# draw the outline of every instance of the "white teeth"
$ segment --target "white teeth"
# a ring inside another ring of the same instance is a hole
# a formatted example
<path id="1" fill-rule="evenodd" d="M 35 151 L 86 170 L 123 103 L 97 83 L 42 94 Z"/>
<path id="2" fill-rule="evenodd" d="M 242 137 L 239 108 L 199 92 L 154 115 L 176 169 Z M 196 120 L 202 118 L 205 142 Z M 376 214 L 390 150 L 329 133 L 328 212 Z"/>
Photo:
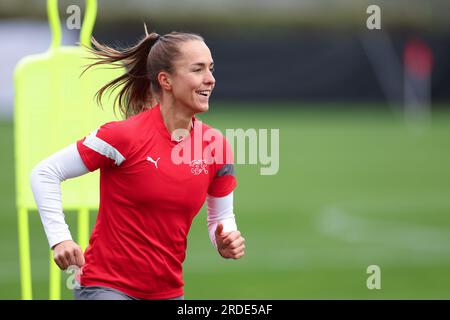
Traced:
<path id="1" fill-rule="evenodd" d="M 209 96 L 210 95 L 210 91 L 206 90 L 204 91 L 197 91 L 197 93 L 205 96 Z"/>

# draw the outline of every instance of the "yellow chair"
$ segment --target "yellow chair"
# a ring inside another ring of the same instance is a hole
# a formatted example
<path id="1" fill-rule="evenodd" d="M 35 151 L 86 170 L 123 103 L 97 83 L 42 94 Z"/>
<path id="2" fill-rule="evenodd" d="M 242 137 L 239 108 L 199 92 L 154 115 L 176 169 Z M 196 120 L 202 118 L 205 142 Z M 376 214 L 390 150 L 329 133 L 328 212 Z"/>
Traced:
<path id="1" fill-rule="evenodd" d="M 45 53 L 26 57 L 19 62 L 16 68 L 14 78 L 15 90 L 14 130 L 15 142 L 16 200 L 18 212 L 18 228 L 22 299 L 32 299 L 32 282 L 29 237 L 28 210 L 37 210 L 29 181 L 31 170 L 35 165 L 55 152 L 88 134 L 102 124 L 116 119 L 113 112 L 114 94 L 103 105 L 103 110 L 95 104 L 94 94 L 100 87 L 123 73 L 125 69 L 102 69 L 92 68 L 80 77 L 83 67 L 93 60 L 85 59 L 92 54 L 80 46 L 61 46 L 61 32 L 57 0 L 47 0 L 47 9 L 52 35 L 52 42 L 50 47 Z M 98 171 L 78 178 L 68 180 L 62 184 L 63 206 L 64 210 L 78 210 L 78 242 L 84 251 L 88 244 L 89 234 L 89 209 L 98 209 L 99 199 L 99 177 Z M 89 46 L 97 9 L 97 0 L 86 0 L 86 11 L 80 37 L 80 43 Z M 61 272 L 53 260 L 53 254 L 50 250 L 49 299 L 61 299 Z"/>

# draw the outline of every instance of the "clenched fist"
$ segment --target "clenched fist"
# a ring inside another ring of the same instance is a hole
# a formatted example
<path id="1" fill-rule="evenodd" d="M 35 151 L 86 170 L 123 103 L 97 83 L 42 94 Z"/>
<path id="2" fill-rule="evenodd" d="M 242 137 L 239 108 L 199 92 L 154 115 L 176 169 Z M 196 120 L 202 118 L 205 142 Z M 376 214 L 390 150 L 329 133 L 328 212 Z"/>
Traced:
<path id="1" fill-rule="evenodd" d="M 85 261 L 82 249 L 78 244 L 71 240 L 66 240 L 59 243 L 53 247 L 54 253 L 54 260 L 61 270 L 66 270 L 69 266 L 73 266 L 75 265 L 81 268 L 84 265 Z"/>
<path id="2" fill-rule="evenodd" d="M 240 231 L 223 232 L 223 224 L 219 223 L 216 229 L 215 233 L 215 237 L 218 251 L 222 257 L 227 258 L 238 259 L 242 257 L 245 253 L 244 251 L 245 247 L 245 239 L 241 235 Z"/>

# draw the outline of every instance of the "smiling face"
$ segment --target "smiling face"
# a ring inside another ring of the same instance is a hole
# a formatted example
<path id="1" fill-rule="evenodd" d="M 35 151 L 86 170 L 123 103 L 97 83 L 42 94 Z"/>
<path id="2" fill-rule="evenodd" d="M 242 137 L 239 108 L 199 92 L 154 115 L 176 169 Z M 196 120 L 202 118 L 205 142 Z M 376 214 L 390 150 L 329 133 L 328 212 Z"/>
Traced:
<path id="1" fill-rule="evenodd" d="M 212 74 L 214 65 L 210 50 L 203 41 L 192 40 L 182 43 L 179 48 L 181 56 L 173 62 L 173 72 L 167 75 L 167 79 L 170 84 L 167 94 L 171 95 L 171 100 L 176 106 L 180 107 L 193 114 L 205 112 L 209 109 L 209 98 L 215 85 L 215 79 Z"/>

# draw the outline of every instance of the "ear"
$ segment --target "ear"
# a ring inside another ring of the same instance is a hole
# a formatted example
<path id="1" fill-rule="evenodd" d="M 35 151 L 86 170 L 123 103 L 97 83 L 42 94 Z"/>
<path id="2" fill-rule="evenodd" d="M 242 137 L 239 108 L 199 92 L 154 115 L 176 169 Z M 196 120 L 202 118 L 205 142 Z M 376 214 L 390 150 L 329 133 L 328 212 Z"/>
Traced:
<path id="1" fill-rule="evenodd" d="M 170 91 L 172 88 L 171 84 L 170 75 L 166 72 L 160 72 L 157 77 L 157 79 L 159 83 L 161 88 Z"/>

